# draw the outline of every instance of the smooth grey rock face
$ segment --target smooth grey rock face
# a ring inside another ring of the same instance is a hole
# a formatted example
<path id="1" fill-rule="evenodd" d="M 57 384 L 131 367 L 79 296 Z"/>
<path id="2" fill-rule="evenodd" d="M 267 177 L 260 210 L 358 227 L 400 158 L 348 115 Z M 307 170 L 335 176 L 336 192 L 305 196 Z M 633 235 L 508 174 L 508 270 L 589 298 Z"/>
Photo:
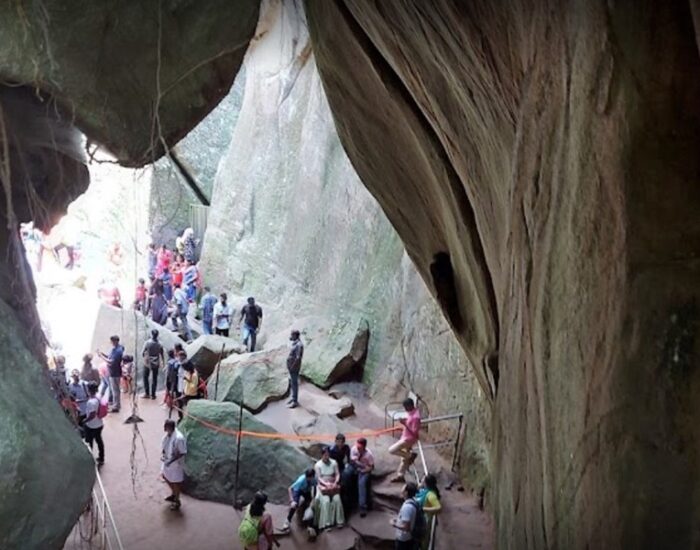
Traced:
<path id="1" fill-rule="evenodd" d="M 233 504 L 236 455 L 236 438 L 218 433 L 186 416 L 179 428 L 187 437 L 188 452 L 185 465 L 186 477 L 186 492 L 190 495 L 199 498 Z M 265 440 L 243 437 L 241 444 L 239 479 L 239 498 L 249 501 L 257 490 L 264 490 L 272 503 L 288 503 L 287 487 L 313 462 L 294 447 L 281 440 Z M 223 403 L 206 400 L 195 400 L 188 403 L 188 412 L 199 419 L 232 430 L 238 430 L 239 406 L 232 403 Z M 249 412 L 243 410 L 243 430 L 267 433 L 276 433 L 272 428 L 257 420 Z"/>
<path id="2" fill-rule="evenodd" d="M 285 361 L 287 353 L 286 348 L 276 348 L 249 354 L 231 356 L 222 361 L 218 377 L 218 391 L 217 400 L 222 401 L 239 403 L 243 402 L 244 407 L 254 413 L 260 412 L 269 402 L 284 398 L 289 390 L 289 381 Z M 208 381 L 208 390 L 211 398 L 215 397 L 216 375 Z"/>
<path id="3" fill-rule="evenodd" d="M 462 411 L 470 418 L 470 431 L 462 455 L 462 472 L 477 489 L 488 484 L 488 451 L 490 415 L 472 371 L 442 315 L 410 261 L 395 231 L 377 204 L 363 186 L 340 145 L 315 64 L 299 2 L 265 2 L 256 36 L 244 60 L 245 80 L 241 108 L 228 150 L 221 162 L 215 183 L 200 267 L 211 287 L 242 298 L 253 294 L 265 307 L 265 316 L 260 335 L 268 349 L 286 343 L 289 327 L 299 328 L 306 346 L 302 375 L 323 388 L 332 383 L 335 366 L 351 353 L 358 326 L 366 320 L 370 332 L 365 362 L 352 362 L 349 379 L 362 375 L 378 402 L 403 399 L 411 388 L 428 401 L 432 415 Z M 435 433 L 450 434 L 453 426 L 435 427 Z"/>
<path id="4" fill-rule="evenodd" d="M 72 528 L 89 497 L 94 480 L 94 462 L 75 429 L 64 416 L 61 409 L 50 393 L 48 377 L 43 368 L 22 343 L 21 334 L 24 330 L 5 303 L 0 300 L 0 346 L 3 351 L 3 390 L 0 394 L 0 530 L 0 548 L 11 550 L 40 550 L 60 547 Z"/>

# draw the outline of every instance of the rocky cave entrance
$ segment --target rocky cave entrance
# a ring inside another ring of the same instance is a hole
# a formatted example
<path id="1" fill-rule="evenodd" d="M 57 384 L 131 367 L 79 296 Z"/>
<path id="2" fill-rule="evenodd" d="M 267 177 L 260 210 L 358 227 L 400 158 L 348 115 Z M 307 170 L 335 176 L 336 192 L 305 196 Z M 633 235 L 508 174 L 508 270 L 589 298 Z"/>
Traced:
<path id="1" fill-rule="evenodd" d="M 204 375 L 213 373 L 223 343 L 226 347 L 212 403 L 197 403 L 198 417 L 235 429 L 238 402 L 245 406 L 244 429 L 307 435 L 357 432 L 386 425 L 384 405 L 416 392 L 425 416 L 466 411 L 470 432 L 453 445 L 425 452 L 443 487 L 467 487 L 467 494 L 455 491 L 444 499 L 453 509 L 444 515 L 436 548 L 451 548 L 467 540 L 476 548 L 490 546 L 490 521 L 466 495 L 483 493 L 488 484 L 487 453 L 488 413 L 477 384 L 458 345 L 376 201 L 364 189 L 340 145 L 308 45 L 308 36 L 293 7 L 272 3 L 264 39 L 250 49 L 235 84 L 217 108 L 173 148 L 171 157 L 138 169 L 119 166 L 114 157 L 91 143 L 86 146 L 91 184 L 50 231 L 42 232 L 28 222 L 20 231 L 34 279 L 42 328 L 49 342 L 48 362 L 53 369 L 57 355 L 65 357 L 67 372 L 80 367 L 84 354 L 107 351 L 111 334 L 120 335 L 127 354 L 136 357 L 136 383 L 142 388 L 139 352 L 151 328 L 158 328 L 167 349 L 180 339 L 169 321 L 163 328 L 132 309 L 137 280 L 148 276 L 148 242 L 174 247 L 175 237 L 192 224 L 192 209 L 201 205 L 202 196 L 211 203 L 197 256 L 204 283 L 216 293 L 226 291 L 236 311 L 250 294 L 256 296 L 265 313 L 256 355 L 245 354 L 234 331 L 230 340 L 204 336 L 195 312 L 190 318 L 194 342 L 185 349 Z M 141 508 L 157 506 L 160 488 L 154 479 L 164 408 L 138 398 L 138 411 L 127 396 L 121 414 L 108 417 L 105 432 L 108 458 L 102 474 L 125 547 L 145 536 L 146 526 L 164 521 Z M 189 494 L 209 502 L 191 501 L 192 514 L 211 525 L 212 547 L 233 539 L 230 508 L 210 503 L 234 500 L 232 442 L 227 436 L 216 437 L 192 424 Z M 260 471 L 252 467 L 265 461 L 270 445 L 244 443 L 239 498 L 246 501 L 257 488 L 268 491 L 278 526 L 283 521 L 286 486 L 319 452 L 326 439 L 273 445 L 275 460 Z M 385 482 L 394 465 L 386 450 L 391 440 L 387 436 L 370 440 L 379 461 L 374 489 L 377 515 L 318 541 L 318 548 L 388 547 L 393 534 L 388 522 L 400 503 L 397 487 Z M 300 409 L 292 413 L 283 406 L 289 385 L 284 367 L 285 344 L 291 327 L 300 329 L 306 345 Z M 159 545 L 197 537 L 183 527 L 163 526 L 163 534 L 148 534 Z M 439 442 L 456 435 L 455 425 L 435 425 L 426 431 L 426 441 Z M 134 411 L 147 421 L 136 431 L 121 422 Z M 81 548 L 80 529 L 70 534 L 65 548 Z M 295 534 L 285 546 L 305 548 L 307 541 Z M 184 181 L 183 171 L 202 189 L 198 197 Z M 117 288 L 122 307 L 110 306 Z M 286 204 L 304 194 L 291 211 Z M 463 525 L 465 510 L 475 518 Z"/>

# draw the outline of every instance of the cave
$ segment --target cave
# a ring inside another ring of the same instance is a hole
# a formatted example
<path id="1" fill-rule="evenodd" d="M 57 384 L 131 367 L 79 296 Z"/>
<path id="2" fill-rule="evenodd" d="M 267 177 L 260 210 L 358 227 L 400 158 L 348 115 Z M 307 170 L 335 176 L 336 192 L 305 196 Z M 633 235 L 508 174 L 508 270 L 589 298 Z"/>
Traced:
<path id="1" fill-rule="evenodd" d="M 698 323 L 700 231 L 700 54 L 700 6 L 696 1 L 560 2 L 289 0 L 87 2 L 44 0 L 0 5 L 0 168 L 1 194 L 0 338 L 4 345 L 6 390 L 0 397 L 0 539 L 1 548 L 62 548 L 93 488 L 92 461 L 50 394 L 45 338 L 36 307 L 36 289 L 20 237 L 21 222 L 49 231 L 90 184 L 89 157 L 98 148 L 123 169 L 150 169 L 148 203 L 185 193 L 194 202 L 210 202 L 201 263 L 213 286 L 265 294 L 283 318 L 302 311 L 311 337 L 330 340 L 352 350 L 348 377 L 362 377 L 378 401 L 413 388 L 436 415 L 456 410 L 465 414 L 468 430 L 459 450 L 458 482 L 483 498 L 497 548 L 695 548 L 700 544 L 698 490 Z M 159 239 L 172 239 L 172 221 L 151 210 L 148 220 Z M 198 172 L 197 147 L 216 152 L 208 173 Z M 219 134 L 212 120 L 228 120 L 227 143 L 207 141 Z M 326 373 L 308 372 L 311 383 L 327 388 Z M 238 93 L 235 118 L 228 110 L 233 93 Z"/>

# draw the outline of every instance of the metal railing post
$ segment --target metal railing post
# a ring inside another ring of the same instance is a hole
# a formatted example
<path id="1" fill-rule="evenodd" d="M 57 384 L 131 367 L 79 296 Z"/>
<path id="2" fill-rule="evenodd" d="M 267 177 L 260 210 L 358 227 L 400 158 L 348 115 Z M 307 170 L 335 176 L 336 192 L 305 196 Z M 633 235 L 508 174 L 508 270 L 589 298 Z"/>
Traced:
<path id="1" fill-rule="evenodd" d="M 456 467 L 459 452 L 459 448 L 460 440 L 463 424 L 463 416 L 461 413 L 459 416 L 458 428 L 455 440 L 455 444 L 453 452 L 453 456 L 451 468 L 451 471 L 454 472 Z"/>

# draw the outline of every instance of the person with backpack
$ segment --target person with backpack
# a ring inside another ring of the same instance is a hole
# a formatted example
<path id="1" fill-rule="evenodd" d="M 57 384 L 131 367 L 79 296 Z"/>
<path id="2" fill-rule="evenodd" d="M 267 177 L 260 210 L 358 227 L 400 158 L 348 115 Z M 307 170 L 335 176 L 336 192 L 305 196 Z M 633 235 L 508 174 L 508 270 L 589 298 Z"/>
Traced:
<path id="1" fill-rule="evenodd" d="M 242 343 L 247 346 L 249 352 L 255 351 L 257 334 L 259 330 L 263 315 L 263 312 L 261 307 L 255 303 L 254 297 L 250 297 L 247 299 L 247 303 L 241 310 L 240 321 L 243 321 L 242 336 Z"/>
<path id="2" fill-rule="evenodd" d="M 165 434 L 162 439 L 161 470 L 162 476 L 171 489 L 171 495 L 165 498 L 166 501 L 171 503 L 170 510 L 178 510 L 181 505 L 180 498 L 182 481 L 184 481 L 184 460 L 187 453 L 186 437 L 176 427 L 174 420 L 167 419 L 164 424 L 164 428 Z"/>
<path id="3" fill-rule="evenodd" d="M 426 516 L 426 524 L 427 530 L 426 535 L 423 539 L 421 547 L 422 550 L 427 550 L 430 541 L 429 532 L 434 518 L 439 514 L 442 509 L 440 498 L 440 492 L 437 486 L 437 479 L 434 474 L 428 473 L 423 480 L 421 487 L 416 495 L 416 499 L 421 506 Z"/>
<path id="4" fill-rule="evenodd" d="M 156 399 L 157 381 L 159 369 L 164 365 L 165 361 L 164 349 L 162 345 L 159 341 L 159 332 L 156 328 L 151 331 L 151 338 L 145 342 L 142 352 L 142 356 L 144 360 L 144 372 L 143 376 L 144 386 L 144 398 Z M 151 383 L 149 389 L 149 377 Z"/>
<path id="5" fill-rule="evenodd" d="M 106 404 L 102 403 L 97 396 L 97 384 L 91 381 L 87 386 L 89 397 L 86 404 L 86 416 L 84 424 L 85 432 L 85 440 L 92 452 L 93 448 L 93 442 L 97 443 L 98 453 L 97 466 L 103 466 L 105 457 L 104 445 L 102 437 L 103 423 L 103 419 L 107 412 Z"/>
<path id="6" fill-rule="evenodd" d="M 418 491 L 416 484 L 412 482 L 409 482 L 404 485 L 402 492 L 402 497 L 404 501 L 401 507 L 397 518 L 391 520 L 391 524 L 395 527 L 395 550 L 418 550 L 425 536 L 426 530 L 426 517 L 420 504 L 415 498 Z"/>
<path id="7" fill-rule="evenodd" d="M 254 496 L 252 502 L 245 508 L 244 515 L 238 529 L 238 533 L 241 544 L 245 550 L 268 550 L 272 548 L 273 544 L 280 548 L 280 543 L 274 538 L 274 531 L 271 514 L 265 511 L 265 505 L 268 499 L 265 493 L 258 491 Z"/>

